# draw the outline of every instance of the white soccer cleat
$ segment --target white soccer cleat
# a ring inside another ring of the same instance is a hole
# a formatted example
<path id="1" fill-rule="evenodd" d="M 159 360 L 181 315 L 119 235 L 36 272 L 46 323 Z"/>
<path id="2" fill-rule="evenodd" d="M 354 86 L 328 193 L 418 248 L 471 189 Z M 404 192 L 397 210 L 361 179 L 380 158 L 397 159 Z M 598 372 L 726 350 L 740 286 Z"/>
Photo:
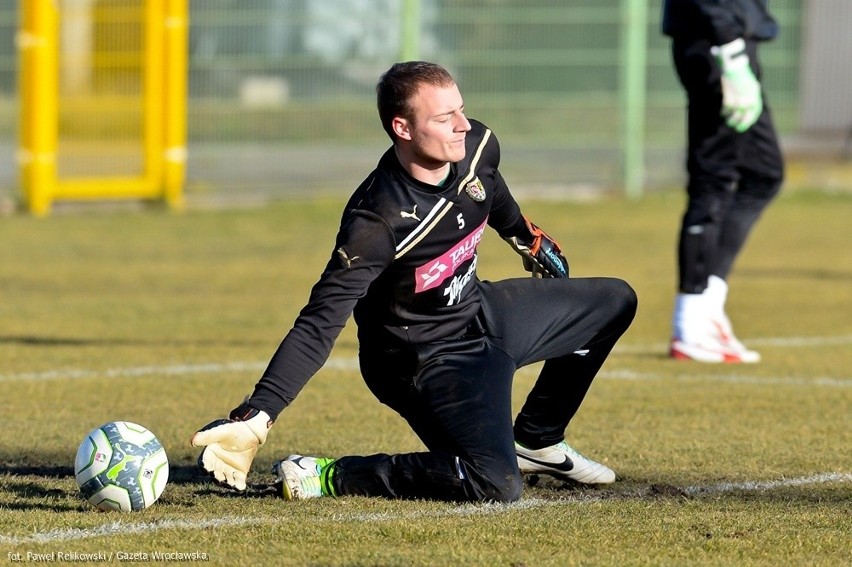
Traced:
<path id="1" fill-rule="evenodd" d="M 680 360 L 689 360 L 707 363 L 758 363 L 761 358 L 759 353 L 749 349 L 734 335 L 731 323 L 725 312 L 724 306 L 727 298 L 728 286 L 724 280 L 716 276 L 709 276 L 707 289 L 702 294 L 677 294 L 672 324 L 673 331 L 669 351 L 670 357 Z"/>
<path id="2" fill-rule="evenodd" d="M 689 342 L 673 338 L 670 344 L 669 353 L 670 357 L 677 360 L 688 360 L 706 363 L 739 363 L 746 362 L 740 354 L 714 341 L 700 342 Z"/>
<path id="3" fill-rule="evenodd" d="M 591 460 L 583 456 L 571 447 L 564 440 L 554 445 L 536 450 L 526 448 L 515 442 L 518 463 L 521 473 L 526 474 L 537 473 L 546 474 L 560 479 L 573 481 L 585 484 L 610 484 L 616 480 L 615 472 L 604 465 Z"/>
<path id="4" fill-rule="evenodd" d="M 731 364 L 746 363 L 758 363 L 761 359 L 761 355 L 756 351 L 749 349 L 735 337 L 727 317 L 723 315 L 710 321 L 708 330 L 703 333 L 692 333 L 685 337 L 674 336 L 670 345 L 669 354 L 672 358 L 680 360 L 690 360 L 708 363 L 727 363 Z"/>
<path id="5" fill-rule="evenodd" d="M 726 314 L 722 314 L 712 318 L 711 324 L 715 330 L 715 335 L 719 342 L 740 357 L 740 362 L 747 363 L 755 363 L 761 360 L 760 354 L 756 351 L 749 349 L 734 335 L 731 323 Z"/>
<path id="6" fill-rule="evenodd" d="M 333 463 L 335 459 L 308 457 L 297 455 L 291 455 L 285 459 L 276 463 L 271 471 L 276 474 L 282 486 L 282 497 L 287 500 L 302 500 L 324 496 L 322 473 L 324 469 Z"/>

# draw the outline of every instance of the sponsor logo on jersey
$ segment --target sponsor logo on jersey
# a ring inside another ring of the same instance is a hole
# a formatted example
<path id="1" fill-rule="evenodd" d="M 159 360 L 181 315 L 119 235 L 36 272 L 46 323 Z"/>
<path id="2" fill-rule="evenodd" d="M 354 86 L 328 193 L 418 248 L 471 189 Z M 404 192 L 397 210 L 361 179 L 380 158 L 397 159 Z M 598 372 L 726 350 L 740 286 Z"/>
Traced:
<path id="1" fill-rule="evenodd" d="M 456 269 L 470 259 L 475 257 L 476 249 L 482 238 L 486 225 L 486 220 L 480 226 L 442 255 L 429 261 L 415 270 L 415 293 L 420 293 L 441 285 L 445 280 L 454 275 Z"/>
<path id="2" fill-rule="evenodd" d="M 462 275 L 455 276 L 444 290 L 443 296 L 448 297 L 447 306 L 451 306 L 459 302 L 461 298 L 463 290 L 473 277 L 475 273 L 477 261 L 477 255 L 474 254 L 473 259 L 466 273 Z"/>
<path id="3" fill-rule="evenodd" d="M 424 273 L 417 271 L 418 283 L 422 283 L 422 289 L 416 290 L 418 292 L 435 286 L 437 282 L 443 281 L 442 276 L 449 268 L 446 264 L 442 263 L 441 260 L 435 260 Z"/>

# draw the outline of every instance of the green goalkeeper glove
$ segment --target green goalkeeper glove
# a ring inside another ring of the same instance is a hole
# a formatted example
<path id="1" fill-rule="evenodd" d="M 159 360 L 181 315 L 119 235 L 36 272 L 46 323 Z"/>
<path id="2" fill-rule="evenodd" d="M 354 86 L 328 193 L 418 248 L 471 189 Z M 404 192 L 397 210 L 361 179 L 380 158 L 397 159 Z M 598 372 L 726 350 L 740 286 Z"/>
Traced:
<path id="1" fill-rule="evenodd" d="M 760 84 L 751 68 L 745 42 L 741 37 L 732 42 L 711 48 L 711 52 L 716 58 L 722 70 L 721 82 L 723 98 L 721 115 L 726 119 L 727 125 L 740 133 L 747 131 L 758 119 L 763 109 L 763 102 Z"/>
<path id="2" fill-rule="evenodd" d="M 190 441 L 193 447 L 204 447 L 198 459 L 198 463 L 218 484 L 241 491 L 246 490 L 246 478 L 258 449 L 265 441 L 272 422 L 268 414 L 243 404 L 231 412 L 230 419 L 218 419 L 205 426 L 195 433 Z"/>

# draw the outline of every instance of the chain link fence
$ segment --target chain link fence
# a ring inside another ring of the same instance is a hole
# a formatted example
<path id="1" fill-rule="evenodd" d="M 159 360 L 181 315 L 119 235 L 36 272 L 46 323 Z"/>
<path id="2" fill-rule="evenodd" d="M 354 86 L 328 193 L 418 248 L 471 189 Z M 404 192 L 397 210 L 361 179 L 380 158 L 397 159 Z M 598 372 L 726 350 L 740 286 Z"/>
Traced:
<path id="1" fill-rule="evenodd" d="M 646 57 L 635 63 L 624 45 L 626 0 L 213 0 L 190 3 L 187 201 L 211 199 L 239 202 L 324 194 L 347 195 L 373 167 L 388 143 L 375 112 L 374 87 L 379 75 L 396 60 L 412 57 L 440 62 L 454 72 L 465 99 L 467 114 L 490 125 L 502 142 L 504 175 L 514 190 L 561 196 L 575 190 L 621 191 L 625 93 L 624 65 L 637 64 L 644 66 L 643 184 L 646 191 L 677 186 L 683 180 L 684 98 L 671 64 L 667 39 L 658 32 L 662 0 L 647 0 Z M 779 0 L 771 5 L 783 28 L 780 37 L 762 50 L 766 87 L 782 137 L 799 133 L 800 79 L 805 1 Z M 16 55 L 17 1 L 0 0 L 0 195 L 18 195 L 15 158 L 17 123 Z M 115 6 L 144 3 L 140 0 L 57 0 L 61 6 L 88 4 L 94 60 L 123 49 L 135 38 L 115 31 L 105 14 L 115 13 Z M 128 89 L 118 69 L 99 72 L 97 89 Z M 104 154 L 75 157 L 75 167 L 82 169 L 104 159 Z M 85 132 L 92 119 L 79 114 L 80 124 L 62 124 L 73 131 Z"/>

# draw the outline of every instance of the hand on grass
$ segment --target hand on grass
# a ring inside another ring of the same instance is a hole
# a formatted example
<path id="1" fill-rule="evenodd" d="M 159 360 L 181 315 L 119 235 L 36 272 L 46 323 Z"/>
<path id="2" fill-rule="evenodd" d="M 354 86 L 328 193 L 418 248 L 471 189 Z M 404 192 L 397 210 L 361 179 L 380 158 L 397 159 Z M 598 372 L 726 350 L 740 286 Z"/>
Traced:
<path id="1" fill-rule="evenodd" d="M 246 490 L 246 479 L 259 446 L 265 442 L 272 421 L 267 413 L 249 407 L 244 404 L 230 413 L 230 419 L 218 419 L 205 426 L 195 433 L 190 441 L 193 447 L 205 447 L 198 459 L 199 464 L 218 484 L 241 491 Z"/>

